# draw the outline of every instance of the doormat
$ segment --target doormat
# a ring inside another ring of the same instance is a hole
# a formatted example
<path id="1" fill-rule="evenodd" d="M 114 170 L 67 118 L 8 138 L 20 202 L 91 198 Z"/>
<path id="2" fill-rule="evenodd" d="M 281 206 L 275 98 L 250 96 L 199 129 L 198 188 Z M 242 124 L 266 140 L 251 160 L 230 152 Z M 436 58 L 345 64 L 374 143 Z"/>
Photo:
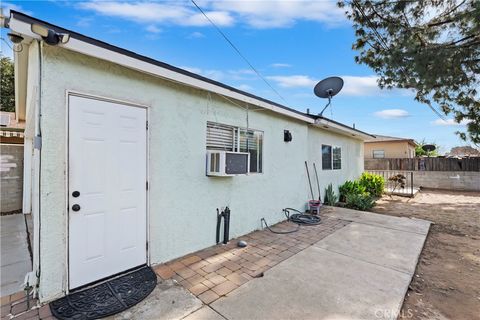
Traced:
<path id="1" fill-rule="evenodd" d="M 157 276 L 150 267 L 146 266 L 135 271 L 84 290 L 70 294 L 49 304 L 53 315 L 59 319 L 67 319 L 84 320 L 101 318 L 115 314 L 130 308 L 144 299 L 153 291 L 157 283 Z"/>

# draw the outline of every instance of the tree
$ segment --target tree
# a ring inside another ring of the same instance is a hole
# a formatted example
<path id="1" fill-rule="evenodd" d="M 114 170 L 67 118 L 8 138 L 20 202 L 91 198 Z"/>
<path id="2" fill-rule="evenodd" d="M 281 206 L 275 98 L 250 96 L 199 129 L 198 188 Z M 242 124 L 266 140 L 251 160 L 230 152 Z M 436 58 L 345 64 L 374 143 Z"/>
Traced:
<path id="1" fill-rule="evenodd" d="M 2 111 L 15 112 L 15 100 L 14 77 L 14 65 L 10 58 L 1 56 L 0 61 L 0 72 L 1 70 L 0 77 L 0 110 Z"/>
<path id="2" fill-rule="evenodd" d="M 339 0 L 338 5 L 346 10 L 347 17 L 353 21 L 356 39 L 352 47 L 359 52 L 355 59 L 357 63 L 366 64 L 374 70 L 379 77 L 378 83 L 381 88 L 390 88 L 394 87 L 412 89 L 416 92 L 415 100 L 426 104 L 438 113 L 433 104 L 438 104 L 445 115 L 453 115 L 454 121 L 466 123 L 467 132 L 457 132 L 463 140 L 469 139 L 476 144 L 480 144 L 480 101 L 479 97 L 480 75 L 480 1 L 476 0 Z"/>
<path id="3" fill-rule="evenodd" d="M 435 157 L 439 155 L 439 151 L 441 147 L 438 144 L 434 143 L 429 143 L 424 139 L 421 140 L 423 141 L 417 142 L 415 149 L 415 155 L 416 157 L 425 156 L 431 156 Z M 427 145 L 427 144 L 436 146 L 435 147 L 435 150 L 430 152 L 425 152 L 427 151 L 423 150 L 422 146 Z"/>

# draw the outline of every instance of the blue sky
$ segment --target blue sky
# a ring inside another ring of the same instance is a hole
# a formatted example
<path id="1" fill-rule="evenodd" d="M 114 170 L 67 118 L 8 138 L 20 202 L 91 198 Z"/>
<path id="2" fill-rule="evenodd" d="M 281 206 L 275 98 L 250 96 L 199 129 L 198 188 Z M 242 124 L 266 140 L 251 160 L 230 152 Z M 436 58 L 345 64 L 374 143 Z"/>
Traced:
<path id="1" fill-rule="evenodd" d="M 405 90 L 381 90 L 377 87 L 375 74 L 368 67 L 354 63 L 355 52 L 351 48 L 354 38 L 353 30 L 340 9 L 336 8 L 335 1 L 322 0 L 312 1 L 208 1 L 198 0 L 197 2 L 277 91 L 285 98 L 287 104 L 255 74 L 189 1 L 165 2 L 88 1 L 3 1 L 1 5 L 7 9 L 12 8 L 49 22 L 194 72 L 303 111 L 309 108 L 313 114 L 319 112 L 327 102 L 313 95 L 313 87 L 318 80 L 334 75 L 344 77 L 345 85 L 341 93 L 334 98 L 331 109 L 327 109 L 324 115 L 370 133 L 411 138 L 439 144 L 444 152 L 457 145 L 466 145 L 453 132 L 466 129 L 450 120 L 442 121 L 425 105 L 415 102 L 412 93 Z M 11 50 L 2 41 L 2 53 L 11 57 Z M 4 39 L 6 31 L 2 29 Z"/>

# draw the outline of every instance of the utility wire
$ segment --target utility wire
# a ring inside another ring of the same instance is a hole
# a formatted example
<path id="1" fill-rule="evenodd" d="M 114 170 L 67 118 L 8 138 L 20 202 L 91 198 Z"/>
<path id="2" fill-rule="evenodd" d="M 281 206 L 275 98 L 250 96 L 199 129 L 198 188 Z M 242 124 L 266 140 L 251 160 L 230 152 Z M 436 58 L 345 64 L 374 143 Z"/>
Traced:
<path id="1" fill-rule="evenodd" d="M 352 0 L 352 4 L 358 9 L 360 13 L 366 21 L 370 28 L 372 30 L 380 45 L 383 49 L 383 51 L 390 51 L 390 50 L 386 41 L 366 15 L 363 9 L 357 0 Z M 429 103 L 427 103 L 427 105 L 441 120 L 446 121 L 445 117 Z M 400 68 L 400 70 L 407 79 L 409 77 L 408 76 L 406 72 L 403 68 Z"/>
<path id="2" fill-rule="evenodd" d="M 249 66 L 266 85 L 277 95 L 284 101 L 284 103 L 288 105 L 287 101 L 260 73 L 249 61 L 226 35 L 207 15 L 203 10 L 194 0 L 190 0 L 194 5 L 211 24 L 236 52 Z"/>

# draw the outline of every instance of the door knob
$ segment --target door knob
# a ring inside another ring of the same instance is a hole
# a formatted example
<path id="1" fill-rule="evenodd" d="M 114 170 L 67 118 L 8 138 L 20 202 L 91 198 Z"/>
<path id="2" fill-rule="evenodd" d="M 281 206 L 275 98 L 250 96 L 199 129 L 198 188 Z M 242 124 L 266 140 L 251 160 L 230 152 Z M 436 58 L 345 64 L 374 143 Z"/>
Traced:
<path id="1" fill-rule="evenodd" d="M 78 191 L 73 191 L 72 194 L 73 198 L 74 196 L 75 198 L 80 196 L 80 192 Z"/>
<path id="2" fill-rule="evenodd" d="M 72 207 L 72 210 L 75 211 L 79 211 L 80 209 L 80 205 L 76 204 L 75 203 Z"/>

